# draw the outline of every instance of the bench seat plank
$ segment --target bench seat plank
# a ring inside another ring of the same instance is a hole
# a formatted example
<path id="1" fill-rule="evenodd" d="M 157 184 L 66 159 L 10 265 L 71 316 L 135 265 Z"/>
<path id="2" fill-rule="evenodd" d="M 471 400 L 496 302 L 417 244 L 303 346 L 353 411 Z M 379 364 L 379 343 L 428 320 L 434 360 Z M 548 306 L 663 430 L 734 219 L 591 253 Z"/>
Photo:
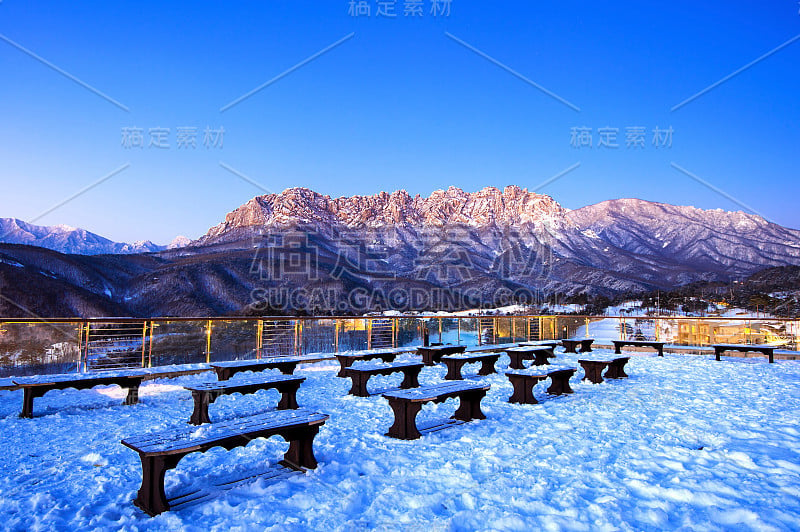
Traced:
<path id="1" fill-rule="evenodd" d="M 228 380 L 237 373 L 247 371 L 259 372 L 268 369 L 278 369 L 284 374 L 292 375 L 298 364 L 304 362 L 304 359 L 300 357 L 273 357 L 254 360 L 230 361 L 209 364 L 210 366 L 217 374 L 218 380 Z"/>

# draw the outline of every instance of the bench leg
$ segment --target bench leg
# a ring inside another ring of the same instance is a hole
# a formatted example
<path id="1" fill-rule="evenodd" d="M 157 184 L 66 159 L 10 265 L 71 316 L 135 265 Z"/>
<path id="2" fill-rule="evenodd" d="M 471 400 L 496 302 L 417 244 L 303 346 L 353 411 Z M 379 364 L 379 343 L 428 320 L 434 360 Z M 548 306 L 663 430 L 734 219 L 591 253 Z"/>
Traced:
<path id="1" fill-rule="evenodd" d="M 296 362 L 294 363 L 283 365 L 281 366 L 280 371 L 284 374 L 288 375 L 292 375 L 294 372 L 298 363 Z"/>
<path id="2" fill-rule="evenodd" d="M 192 391 L 192 394 L 194 402 L 194 409 L 191 415 L 189 423 L 195 425 L 199 425 L 205 423 L 210 423 L 210 420 L 208 412 L 208 407 L 212 400 L 209 393 L 198 391 Z"/>
<path id="3" fill-rule="evenodd" d="M 617 360 L 611 362 L 608 367 L 608 371 L 606 373 L 606 378 L 617 379 L 628 378 L 628 375 L 624 372 L 624 367 L 628 360 L 625 359 L 617 361 Z"/>
<path id="4" fill-rule="evenodd" d="M 533 389 L 536 383 L 538 383 L 539 379 L 521 376 L 510 379 L 513 387 L 513 392 L 508 401 L 509 403 L 530 404 L 537 404 L 538 402 L 533 393 Z"/>
<path id="5" fill-rule="evenodd" d="M 658 349 L 658 356 L 663 357 L 664 355 L 663 350 L 663 346 L 660 346 L 656 349 Z"/>
<path id="6" fill-rule="evenodd" d="M 461 371 L 464 365 L 464 361 L 456 360 L 450 360 L 446 362 L 447 369 L 447 373 L 444 380 L 461 380 L 463 379 Z"/>
<path id="7" fill-rule="evenodd" d="M 537 353 L 536 352 L 534 362 L 533 360 L 533 365 L 539 366 L 544 365 L 548 365 L 549 363 L 548 357 L 548 353 Z"/>
<path id="8" fill-rule="evenodd" d="M 481 367 L 477 374 L 484 376 L 496 373 L 495 364 L 498 360 L 496 357 L 491 359 L 483 359 L 481 362 Z"/>
<path id="9" fill-rule="evenodd" d="M 349 375 L 352 381 L 351 390 L 348 392 L 352 395 L 360 397 L 369 397 L 369 394 L 367 390 L 367 383 L 370 375 L 365 375 L 361 373 L 353 373 Z"/>
<path id="10" fill-rule="evenodd" d="M 23 399 L 23 407 L 19 417 L 23 418 L 33 418 L 33 406 L 34 398 L 38 396 L 32 388 L 25 387 L 23 391 L 24 392 Z"/>
<path id="11" fill-rule="evenodd" d="M 722 351 L 716 348 L 715 349 L 715 357 L 716 361 L 720 361 L 721 360 L 720 356 Z"/>
<path id="12" fill-rule="evenodd" d="M 602 371 L 606 366 L 604 365 L 592 363 L 581 362 L 581 365 L 585 371 L 585 375 L 583 380 L 588 380 L 594 384 L 603 383 Z"/>
<path id="13" fill-rule="evenodd" d="M 342 359 L 340 359 L 339 358 L 340 368 L 337 374 L 337 377 L 345 378 L 346 376 L 345 371 L 348 366 L 349 368 L 349 365 L 346 360 Z"/>
<path id="14" fill-rule="evenodd" d="M 296 398 L 296 394 L 299 389 L 300 385 L 299 383 L 294 383 L 293 385 L 287 388 L 280 390 L 281 394 L 281 398 L 278 405 L 278 410 L 294 409 L 298 409 L 298 404 Z"/>
<path id="15" fill-rule="evenodd" d="M 621 349 L 622 345 L 620 344 L 615 344 L 615 349 L 614 353 L 617 354 L 621 354 Z"/>
<path id="16" fill-rule="evenodd" d="M 289 448 L 285 454 L 283 463 L 296 469 L 300 468 L 315 469 L 318 464 L 313 452 L 313 442 L 315 437 L 319 431 L 319 426 L 314 425 L 296 431 L 292 431 L 286 434 L 285 438 L 289 440 Z"/>
<path id="17" fill-rule="evenodd" d="M 147 456 L 140 454 L 142 466 L 142 484 L 133 503 L 152 517 L 170 509 L 164 489 L 164 479 L 166 471 L 175 467 L 182 456 Z"/>
<path id="18" fill-rule="evenodd" d="M 509 367 L 510 369 L 514 369 L 518 370 L 525 369 L 522 363 L 522 358 L 521 354 L 517 353 L 509 353 L 510 360 Z"/>
<path id="19" fill-rule="evenodd" d="M 765 353 L 768 357 L 769 363 L 774 363 L 774 357 L 773 352 L 774 351 L 770 350 L 769 351 Z"/>
<path id="20" fill-rule="evenodd" d="M 467 421 L 474 419 L 485 419 L 485 416 L 481 410 L 480 403 L 483 398 L 486 394 L 486 390 L 478 390 L 478 391 L 466 393 L 462 393 L 459 399 L 460 403 L 452 418 L 460 420 Z"/>
<path id="21" fill-rule="evenodd" d="M 550 387 L 548 388 L 547 393 L 552 395 L 556 395 L 569 394 L 574 393 L 569 384 L 569 376 L 555 376 L 551 375 L 550 377 L 552 382 Z"/>
<path id="22" fill-rule="evenodd" d="M 390 406 L 394 413 L 394 423 L 389 429 L 386 435 L 394 438 L 410 440 L 420 438 L 421 434 L 416 425 L 416 417 L 422 407 L 421 403 L 407 401 L 400 399 L 388 398 Z"/>
<path id="23" fill-rule="evenodd" d="M 125 405 L 133 405 L 138 404 L 139 398 L 139 390 L 140 382 L 135 385 L 128 388 L 126 398 L 124 402 Z"/>
<path id="24" fill-rule="evenodd" d="M 407 389 L 416 388 L 420 386 L 418 378 L 421 368 L 416 368 L 409 368 L 404 371 L 403 370 L 404 378 L 400 386 L 401 389 Z"/>

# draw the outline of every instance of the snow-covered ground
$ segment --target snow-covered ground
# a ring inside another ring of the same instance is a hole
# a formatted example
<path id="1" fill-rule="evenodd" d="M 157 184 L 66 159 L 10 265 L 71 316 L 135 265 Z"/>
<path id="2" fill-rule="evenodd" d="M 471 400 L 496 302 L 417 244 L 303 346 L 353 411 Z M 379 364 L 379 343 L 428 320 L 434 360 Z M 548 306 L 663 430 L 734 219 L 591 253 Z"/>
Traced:
<path id="1" fill-rule="evenodd" d="M 141 404 L 122 407 L 123 392 L 116 387 L 51 392 L 36 400 L 33 419 L 19 419 L 22 391 L 0 391 L 0 512 L 2 528 L 17 530 L 123 529 L 128 530 L 539 530 L 799 530 L 800 518 L 800 363 L 731 358 L 716 363 L 711 357 L 667 354 L 663 359 L 647 355 L 633 356 L 626 368 L 631 378 L 597 385 L 580 382 L 581 370 L 572 380 L 575 395 L 546 397 L 546 382 L 535 388 L 540 405 L 509 405 L 511 386 L 503 374 L 481 378 L 493 386 L 482 405 L 488 419 L 463 424 L 407 442 L 384 437 L 393 417 L 386 401 L 379 396 L 360 398 L 347 395 L 350 380 L 334 377 L 338 365 L 326 362 L 299 367 L 296 373 L 308 378 L 297 395 L 300 406 L 331 415 L 313 445 L 321 466 L 310 473 L 263 478 L 220 492 L 201 504 L 189 504 L 151 519 L 131 504 L 142 477 L 137 454 L 119 444 L 122 438 L 144 432 L 184 426 L 192 410 L 191 396 L 181 385 L 214 380 L 213 373 L 147 382 L 140 390 Z M 277 437 L 228 452 L 218 448 L 204 454 L 191 454 L 167 475 L 167 494 L 183 493 L 271 467 L 281 456 L 287 444 Z M 212 420 L 263 412 L 277 404 L 277 392 L 270 390 L 251 395 L 223 396 L 209 408 Z M 455 409 L 455 402 L 424 406 L 419 421 L 448 417 Z M 422 384 L 441 382 L 445 368 L 433 367 L 422 370 Z M 371 389 L 399 384 L 400 374 L 370 380 Z M 578 355 L 564 355 L 559 347 L 557 364 L 575 363 Z M 497 369 L 504 371 L 509 359 L 502 355 Z M 475 374 L 475 366 L 466 366 L 464 374 Z"/>

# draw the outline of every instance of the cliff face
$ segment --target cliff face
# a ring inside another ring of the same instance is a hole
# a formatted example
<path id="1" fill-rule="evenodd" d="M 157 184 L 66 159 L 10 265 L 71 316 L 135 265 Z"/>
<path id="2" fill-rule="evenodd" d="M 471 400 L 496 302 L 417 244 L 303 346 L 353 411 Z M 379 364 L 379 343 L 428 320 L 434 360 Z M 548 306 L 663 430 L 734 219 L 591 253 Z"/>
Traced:
<path id="1" fill-rule="evenodd" d="M 279 194 L 269 194 L 255 198 L 228 214 L 224 222 L 211 229 L 202 240 L 211 240 L 233 229 L 248 227 L 270 228 L 293 225 L 300 223 L 318 226 L 343 226 L 351 228 L 378 228 L 390 226 L 435 226 L 458 225 L 481 227 L 492 225 L 518 225 L 528 223 L 540 223 L 546 220 L 564 220 L 565 210 L 549 196 L 533 193 L 515 186 L 508 186 L 502 191 L 491 186 L 470 194 L 456 187 L 435 191 L 429 197 L 411 196 L 404 190 L 367 196 L 331 198 L 304 188 L 290 188 Z"/>

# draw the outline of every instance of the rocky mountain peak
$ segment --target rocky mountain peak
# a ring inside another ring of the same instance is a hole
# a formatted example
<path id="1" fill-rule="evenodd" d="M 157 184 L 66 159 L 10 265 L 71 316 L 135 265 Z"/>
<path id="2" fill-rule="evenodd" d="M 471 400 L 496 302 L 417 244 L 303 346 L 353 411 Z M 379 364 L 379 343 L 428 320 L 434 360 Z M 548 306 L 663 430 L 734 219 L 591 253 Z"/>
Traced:
<path id="1" fill-rule="evenodd" d="M 223 223 L 211 229 L 205 239 L 217 237 L 231 230 L 252 227 L 280 227 L 301 223 L 318 225 L 375 228 L 397 225 L 440 226 L 455 224 L 479 227 L 491 225 L 516 225 L 563 218 L 566 210 L 548 196 L 535 193 L 513 185 L 500 190 L 491 186 L 472 193 L 453 186 L 446 189 L 433 191 L 429 197 L 411 196 L 406 190 L 335 198 L 300 187 L 289 188 L 278 194 L 268 194 L 254 198 L 227 215 Z"/>

